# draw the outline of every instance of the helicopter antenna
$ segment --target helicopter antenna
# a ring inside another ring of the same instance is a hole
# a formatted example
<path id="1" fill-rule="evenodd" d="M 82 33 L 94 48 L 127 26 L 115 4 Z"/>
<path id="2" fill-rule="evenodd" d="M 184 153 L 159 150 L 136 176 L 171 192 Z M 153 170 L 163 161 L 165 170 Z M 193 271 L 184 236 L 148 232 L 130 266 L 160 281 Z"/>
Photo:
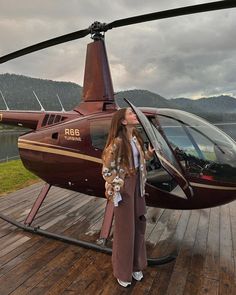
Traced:
<path id="1" fill-rule="evenodd" d="M 0 89 L 0 93 L 5 104 L 7 112 L 8 111 L 10 110 L 7 104 L 3 94 L 1 90 Z"/>
<path id="2" fill-rule="evenodd" d="M 56 95 L 61 106 L 62 110 L 60 111 L 65 112 L 65 110 L 60 99 L 59 95 L 58 94 Z"/>
<path id="3" fill-rule="evenodd" d="M 42 105 L 34 90 L 33 89 L 33 93 L 39 104 L 41 108 L 41 111 L 45 111 L 45 110 Z"/>

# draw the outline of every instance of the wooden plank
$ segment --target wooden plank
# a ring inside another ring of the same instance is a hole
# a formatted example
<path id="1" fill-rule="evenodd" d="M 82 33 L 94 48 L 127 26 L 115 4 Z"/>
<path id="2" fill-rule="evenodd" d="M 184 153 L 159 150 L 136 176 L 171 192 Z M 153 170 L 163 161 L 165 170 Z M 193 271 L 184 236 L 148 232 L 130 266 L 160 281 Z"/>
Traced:
<path id="1" fill-rule="evenodd" d="M 51 284 L 51 280 L 49 277 L 49 282 L 50 284 L 48 290 L 43 294 L 48 295 L 55 295 L 62 294 L 63 291 L 77 279 L 78 275 L 79 274 L 83 272 L 92 262 L 97 255 L 98 254 L 97 252 L 94 256 L 94 251 L 90 250 L 82 249 L 83 253 L 84 252 L 82 256 L 75 260 L 72 267 L 64 274 L 66 275 L 62 275 L 56 280 L 53 279 L 53 284 Z"/>
<path id="2" fill-rule="evenodd" d="M 164 211 L 164 209 L 159 208 L 147 207 L 147 212 L 146 217 L 147 223 L 145 235 L 146 240 L 147 240 L 151 233 L 154 227 L 157 223 L 162 215 Z"/>
<path id="3" fill-rule="evenodd" d="M 52 201 L 48 202 L 44 202 L 37 215 L 37 217 L 39 217 L 48 212 L 52 211 L 56 208 L 62 206 L 62 204 L 65 204 L 71 200 L 74 196 L 74 194 L 72 193 L 65 196 L 62 191 L 59 195 L 59 193 L 56 194 L 56 198 L 52 199 Z M 23 206 L 23 208 L 16 207 L 14 215 L 11 215 L 11 217 L 19 222 L 23 222 L 29 212 L 32 205 L 33 204 L 29 204 L 27 207 Z M 1 228 L 4 229 L 5 229 L 10 226 L 7 222 L 4 227 Z M 22 213 L 22 209 L 24 208 L 24 210 Z"/>
<path id="4" fill-rule="evenodd" d="M 20 236 L 22 237 L 16 240 L 18 241 L 16 241 L 13 243 L 12 243 L 9 245 L 4 249 L 0 251 L 0 257 L 4 256 L 5 255 L 10 252 L 16 248 L 20 245 L 24 243 L 30 239 L 30 237 L 23 235 Z"/>
<path id="5" fill-rule="evenodd" d="M 38 216 L 37 220 L 33 223 L 44 224 L 40 227 L 43 229 L 47 229 L 51 227 L 58 222 L 68 217 L 69 216 L 73 216 L 73 218 L 78 211 L 78 210 L 92 200 L 92 197 L 84 196 L 80 196 L 82 197 L 76 197 L 78 198 L 73 197 L 73 206 L 71 203 L 72 200 L 70 198 L 69 202 L 64 203 L 65 206 L 58 206 L 57 211 L 51 212 L 51 214 L 49 214 L 49 209 L 47 212 L 43 212 L 43 215 Z M 51 209 L 55 211 L 55 208 Z"/>
<path id="6" fill-rule="evenodd" d="M 1 276 L 0 281 L 0 294 L 7 294 L 14 291 L 15 289 L 31 276 L 52 259 L 68 246 L 64 244 L 59 242 L 51 241 L 43 247 L 40 252 L 35 255 L 30 257 L 22 263 L 17 266 L 5 275 Z"/>
<path id="7" fill-rule="evenodd" d="M 148 256 L 156 257 L 165 255 L 173 250 L 179 250 L 179 255 L 176 260 L 168 264 L 156 267 L 148 267 L 144 272 L 144 279 L 140 282 L 132 281 L 132 287 L 126 288 L 119 286 L 112 273 L 111 256 L 93 251 L 51 240 L 15 229 L 9 226 L 2 230 L 1 225 L 0 236 L 5 230 L 6 235 L 0 238 L 0 294 L 58 294 L 78 294 L 78 287 L 85 294 L 136 294 L 160 294 L 192 294 L 228 294 L 232 295 L 236 293 L 235 287 L 236 221 L 236 202 L 222 207 L 192 211 L 168 210 L 147 207 L 147 225 L 146 236 L 154 244 L 147 244 Z M 99 235 L 105 207 L 105 200 L 86 196 L 81 194 L 56 188 L 46 200 L 39 212 L 35 224 L 48 229 L 51 231 L 94 242 Z M 18 205 L 13 209 L 13 198 L 10 203 L 3 201 L 4 205 L 20 220 L 26 215 L 26 209 L 34 201 L 30 195 L 26 199 L 27 207 L 22 203 L 20 197 L 16 194 Z"/>
<path id="8" fill-rule="evenodd" d="M 205 261 L 204 270 L 204 276 L 210 279 L 217 280 L 219 280 L 219 255 L 220 247 L 219 249 L 220 239 L 220 220 L 219 222 L 220 216 L 220 207 L 210 208 L 210 213 L 209 228 L 207 240 L 207 248 Z"/>
<path id="9" fill-rule="evenodd" d="M 164 228 L 164 230 L 161 235 L 157 245 L 153 249 L 149 249 L 148 253 L 148 257 L 158 257 L 170 254 L 169 247 L 174 235 L 182 213 L 180 210 L 171 210 L 171 213 L 167 223 Z M 131 294 L 148 294 L 151 292 L 153 284 L 154 284 L 155 280 L 159 280 L 160 276 L 160 272 L 157 270 L 164 269 L 169 271 L 169 275 L 171 274 L 170 269 L 171 271 L 175 262 L 174 261 L 164 266 L 152 267 L 148 267 L 144 272 L 144 278 L 142 282 L 143 283 L 137 282 L 134 287 Z M 166 270 L 165 275 L 165 280 L 168 273 Z M 164 272 L 162 272 L 163 277 L 164 279 Z M 154 286 L 154 291 L 156 288 Z"/>
<path id="10" fill-rule="evenodd" d="M 62 233 L 66 230 L 67 231 L 71 229 L 72 233 L 73 232 L 73 228 L 76 228 L 76 238 L 78 238 L 78 235 L 80 231 L 80 226 L 84 231 L 84 224 L 87 224 L 86 229 L 89 225 L 89 222 L 91 221 L 95 213 L 96 216 L 97 211 L 101 211 L 104 209 L 104 205 L 100 201 L 95 198 L 93 198 L 93 199 L 86 203 L 78 209 L 70 212 L 72 213 L 64 219 L 57 222 L 57 224 L 51 226 L 49 229 L 51 231 L 55 228 L 57 233 Z"/>
<path id="11" fill-rule="evenodd" d="M 74 246 L 67 246 L 65 249 L 52 259 L 37 272 L 35 273 L 22 283 L 15 291 L 10 294 L 15 295 L 32 294 L 43 294 L 47 291 L 50 286 L 49 282 L 54 282 L 61 276 L 65 275 L 69 268 L 73 266 L 74 261 L 83 255 L 85 251 L 78 247 Z"/>
<path id="12" fill-rule="evenodd" d="M 19 239 L 22 238 L 22 233 L 13 232 L 9 234 L 8 235 L 1 238 L 0 241 L 1 242 L 0 245 L 0 257 L 2 257 L 4 255 L 2 251 L 6 251 L 6 249 L 9 245 L 13 243 Z"/>
<path id="13" fill-rule="evenodd" d="M 171 276 L 170 282 L 168 286 L 167 293 L 172 295 L 177 294 L 183 294 L 191 261 L 192 252 L 192 248 L 193 248 L 196 236 L 196 233 L 199 221 L 200 213 L 199 211 L 192 211 L 191 214 L 188 225 L 186 230 L 178 256 L 176 260 L 175 266 L 173 272 Z M 178 282 L 178 284 L 175 283 Z"/>
<path id="14" fill-rule="evenodd" d="M 225 295 L 219 293 L 219 282 L 218 280 L 210 279 L 207 277 L 202 277 L 202 281 L 200 290 L 199 291 L 198 295 Z M 234 293 L 230 294 L 233 295 L 233 294 Z"/>
<path id="15" fill-rule="evenodd" d="M 33 240 L 29 247 L 28 241 L 25 244 L 23 244 L 28 246 L 25 250 L 24 248 L 23 250 L 19 255 L 11 257 L 5 263 L 1 265 L 0 272 L 0 277 L 4 276 L 5 274 L 7 279 L 8 275 L 7 273 L 9 272 L 17 266 L 24 262 L 25 261 L 30 257 L 34 255 L 37 255 L 38 251 L 41 251 L 42 249 L 49 241 L 48 239 L 42 239 L 44 238 L 38 236 L 36 240 Z"/>
<path id="16" fill-rule="evenodd" d="M 152 254 L 152 256 L 162 255 L 166 255 L 166 253 L 172 253 L 174 250 L 177 254 L 178 253 L 181 246 L 182 242 L 184 236 L 189 222 L 190 216 L 191 211 L 187 210 L 189 211 L 183 211 L 181 212 L 181 216 L 176 227 L 172 237 L 167 242 L 167 246 L 163 245 L 163 247 L 160 247 L 160 245 L 153 249 Z M 165 265 L 163 265 L 156 267 L 156 274 L 153 280 L 150 292 L 148 293 L 151 295 L 162 294 L 166 294 L 171 277 L 176 261 L 175 259 L 174 261 Z"/>
<path id="17" fill-rule="evenodd" d="M 53 205 L 48 204 L 42 207 L 39 211 L 37 216 L 39 217 L 47 213 L 48 211 L 49 213 L 51 208 L 52 212 L 54 208 L 57 207 L 62 207 L 66 205 L 66 203 L 70 201 L 73 197 L 74 196 L 70 196 L 65 200 L 63 196 L 62 201 L 59 197 L 58 201 L 53 202 Z M 15 234 L 14 232 L 16 231 L 16 227 L 5 222 L 5 225 L 1 227 L 1 228 L 0 236 L 1 238 L 10 234 Z M 11 217 L 19 222 L 23 222 L 25 220 L 26 214 L 20 213 L 21 212 L 19 208 L 17 208 L 18 212 L 19 218 L 15 218 L 16 216 Z M 50 214 L 49 216 L 48 214 L 46 218 L 49 218 Z M 31 209 L 26 209 L 27 212 L 27 210 L 29 211 Z M 7 236 L 6 238 L 8 238 Z M 55 215 L 55 212 L 54 213 Z M 10 239 L 10 236 L 9 237 Z"/>
<path id="18" fill-rule="evenodd" d="M 9 204 L 13 204 L 20 200 L 22 200 L 22 195 L 24 198 L 24 194 L 26 196 L 30 194 L 34 195 L 36 193 L 34 192 L 39 192 L 44 185 L 44 182 L 39 182 L 34 184 L 33 184 L 29 186 L 18 190 L 14 192 L 8 194 L 8 195 L 0 197 L 0 201 L 3 200 L 5 201 L 6 199 Z"/>
<path id="19" fill-rule="evenodd" d="M 208 209 L 203 209 L 201 210 L 200 211 L 200 218 L 196 235 L 196 238 L 195 243 L 193 249 L 193 253 L 190 266 L 189 273 L 187 277 L 186 285 L 183 294 L 189 294 L 193 295 L 198 294 L 199 291 L 201 287 L 203 275 L 204 275 L 204 267 L 206 254 L 207 244 L 208 229 L 209 225 L 210 210 Z"/>
<path id="20" fill-rule="evenodd" d="M 30 251 L 36 249 L 35 251 L 37 251 L 37 247 L 44 243 L 46 243 L 47 239 L 43 239 L 39 236 L 33 235 L 31 239 L 23 243 L 16 248 L 10 252 L 9 252 L 2 257 L 0 259 L 0 277 L 2 273 L 5 273 L 22 261 L 31 255 Z M 4 268 L 4 272 L 3 271 Z"/>
<path id="21" fill-rule="evenodd" d="M 52 284 L 56 282 L 54 282 L 56 276 L 64 275 L 62 274 L 63 270 L 62 271 L 62 272 L 58 272 L 58 273 L 54 271 L 54 274 L 49 275 L 42 281 L 36 286 L 31 290 L 30 289 L 30 294 L 45 294 L 45 290 L 48 288 L 44 286 L 48 286 L 49 282 L 49 278 L 50 279 Z M 92 220 L 92 214 L 96 219 L 97 214 L 96 210 L 100 210 L 98 206 L 95 211 L 94 208 L 92 208 L 91 213 L 89 217 L 90 220 Z M 42 271 L 40 271 L 38 275 L 38 273 L 33 277 L 37 277 L 41 278 L 42 276 Z M 38 279 L 36 279 L 32 278 L 32 282 L 38 281 Z M 85 224 L 88 228 L 88 224 L 87 224 L 84 219 Z M 29 284 L 31 283 L 27 282 L 27 286 L 31 285 Z M 18 293 L 15 294 L 21 294 L 20 292 Z M 84 251 L 88 251 L 84 249 L 83 249 Z M 63 265 L 63 269 L 64 269 L 64 263 Z M 102 203 L 103 207 L 105 206 Z M 81 238 L 81 235 L 78 237 Z M 82 248 L 77 247 L 80 249 L 82 249 Z M 71 263 L 73 264 L 73 260 Z M 92 239 L 92 237 L 89 238 Z M 50 278 L 51 276 L 51 280 Z M 18 292 L 18 290 L 16 291 Z M 71 231 L 71 228 L 70 229 Z"/>
<path id="22" fill-rule="evenodd" d="M 85 219 L 84 222 L 81 223 L 76 225 L 76 228 L 69 226 L 63 228 L 64 232 L 62 232 L 63 234 L 72 235 L 78 234 L 79 230 L 85 231 L 88 226 L 88 224 Z M 18 256 L 14 259 L 10 261 L 6 264 L 5 265 L 3 269 L 5 273 L 10 270 L 14 267 L 22 262 L 21 256 L 22 257 L 24 257 L 24 260 L 27 256 L 27 253 L 22 252 L 24 253 L 23 254 Z M 47 239 L 41 237 L 37 244 L 32 247 L 35 248 L 36 248 L 38 244 L 42 243 L 41 242 L 41 240 L 46 241 L 47 241 Z M 96 206 L 96 201 L 90 208 L 91 211 L 94 211 L 94 206 Z M 32 248 L 28 249 L 27 248 L 27 252 L 31 253 Z M 91 220 L 92 222 L 92 217 Z M 84 208 L 83 209 L 84 211 Z M 56 229 L 56 226 L 55 227 Z"/>
<path id="23" fill-rule="evenodd" d="M 234 286 L 235 282 L 234 281 L 234 264 L 233 249 L 231 233 L 231 227 L 229 209 L 229 205 L 225 205 L 220 207 L 220 277 L 219 275 L 220 280 L 219 293 L 225 295 L 229 294 L 233 294 Z"/>
<path id="24" fill-rule="evenodd" d="M 91 263 L 79 273 L 78 274 L 76 278 L 69 286 L 65 288 L 63 292 L 61 292 L 61 295 L 66 294 L 78 294 L 78 290 L 81 294 L 94 294 L 98 287 L 98 286 L 102 284 L 104 273 L 108 273 L 108 270 L 110 270 L 110 260 L 108 263 L 107 255 L 102 253 L 97 253 Z M 101 266 L 101 260 L 102 262 L 102 272 L 98 270 L 100 270 L 100 269 L 96 267 L 100 264 Z"/>
<path id="25" fill-rule="evenodd" d="M 15 196 L 8 195 L 3 198 L 6 200 L 6 201 L 4 206 L 1 206 L 1 212 L 4 213 L 4 210 L 14 208 L 17 204 L 17 206 L 21 204 L 23 202 L 32 202 L 30 201 L 35 199 L 35 198 L 39 193 L 42 187 L 42 185 L 36 187 L 33 185 L 27 188 L 26 187 L 26 191 L 22 190 L 23 191 L 17 191 Z"/>
<path id="26" fill-rule="evenodd" d="M 168 221 L 163 231 L 157 244 L 151 251 L 150 249 L 150 256 L 160 256 L 167 255 L 171 252 L 168 251 L 174 252 L 173 251 L 177 252 L 178 251 L 178 247 L 180 240 L 176 239 L 177 230 L 179 230 L 178 226 L 180 226 L 180 221 L 183 216 L 182 213 L 184 213 L 180 210 L 172 210 L 172 212 L 169 217 Z M 187 220 L 185 220 L 187 223 L 189 216 L 188 214 Z M 186 229 L 186 222 L 185 224 L 184 229 Z M 171 246 L 175 245 L 175 247 L 174 248 Z M 182 236 L 181 240 L 184 237 Z"/>
<path id="27" fill-rule="evenodd" d="M 234 202 L 229 204 L 230 213 L 231 229 L 232 240 L 233 246 L 234 270 L 234 282 L 236 285 L 236 202 Z"/>
<path id="28" fill-rule="evenodd" d="M 162 234 L 165 229 L 169 219 L 173 211 L 173 210 L 166 209 L 163 213 L 158 220 L 158 221 L 155 225 L 149 236 L 147 237 L 146 238 L 147 245 L 150 247 L 155 247 L 155 246 L 159 240 Z"/>
<path id="29" fill-rule="evenodd" d="M 37 195 L 30 201 L 25 201 L 17 205 L 17 203 L 12 209 L 11 207 L 9 211 L 8 209 L 3 212 L 4 215 L 10 216 L 15 219 L 15 220 L 20 221 L 24 220 L 26 216 L 29 212 L 33 204 L 34 200 L 35 198 L 36 200 Z M 61 193 L 57 193 L 57 195 L 59 198 L 60 201 L 60 194 L 62 198 L 65 198 L 63 192 L 59 192 Z M 43 209 L 46 205 L 47 206 L 49 205 L 45 202 L 42 207 Z M 50 197 L 55 199 L 54 196 L 52 194 Z M 57 200 L 54 200 L 54 201 L 55 202 Z M 2 228 L 6 228 L 6 225 L 5 227 Z"/>
<path id="30" fill-rule="evenodd" d="M 65 206 L 70 200 L 74 198 L 74 194 L 66 195 L 66 198 L 61 191 L 61 193 L 60 194 L 56 194 L 57 198 L 54 198 L 54 199 L 51 203 L 43 204 L 38 213 L 35 220 L 40 217 L 49 212 L 50 212 L 51 210 L 54 215 L 55 213 L 53 210 L 59 207 Z M 24 207 L 25 210 L 22 212 L 18 206 L 15 210 L 15 214 L 10 216 L 12 218 L 19 222 L 23 222 L 29 212 L 32 205 L 31 203 L 29 207 Z M 2 236 L 8 234 L 9 232 L 9 228 L 12 229 L 12 225 L 9 224 L 5 222 L 5 226 L 2 226 L 0 235 Z M 48 219 L 50 215 L 47 215 L 46 218 Z"/>
<path id="31" fill-rule="evenodd" d="M 75 234 L 74 235 L 78 234 L 79 230 L 85 231 L 88 226 L 88 224 L 85 219 L 83 223 L 76 224 L 75 229 L 72 226 L 71 228 L 71 223 L 67 224 L 70 220 L 68 219 L 66 224 L 64 221 L 63 226 L 61 232 L 64 234 L 71 235 Z M 99 210 L 97 204 L 96 200 L 94 197 L 92 204 L 88 204 L 91 206 L 86 205 L 88 208 L 83 207 L 82 205 L 81 210 L 84 213 L 82 214 L 86 214 L 87 211 L 89 215 L 89 210 L 96 213 L 95 208 L 95 206 L 97 210 Z M 11 267 L 15 264 L 13 263 L 17 263 L 17 264 L 22 260 L 15 258 L 17 259 L 13 259 L 13 261 L 10 261 L 6 267 L 8 267 L 7 269 L 9 270 L 9 264 Z M 58 224 L 56 224 L 52 230 L 52 231 L 57 228 Z M 44 239 L 46 238 L 42 238 L 40 239 Z M 91 220 L 92 222 L 92 217 Z M 23 254 L 24 256 L 24 253 Z"/>
<path id="32" fill-rule="evenodd" d="M 7 215 L 11 215 L 16 218 L 19 218 L 19 214 L 17 214 L 20 210 L 21 215 L 20 216 L 24 215 L 25 216 L 28 214 L 34 202 L 38 196 L 38 194 L 36 194 L 32 197 L 24 200 L 24 199 L 20 202 L 12 206 L 5 209 L 3 213 L 3 214 Z M 72 192 L 57 191 L 53 190 L 49 192 L 48 195 L 44 201 L 42 206 L 41 209 L 49 204 L 50 204 L 51 200 L 54 202 L 56 202 L 57 198 L 54 197 L 57 196 L 59 201 L 60 197 L 64 198 L 63 199 L 72 194 Z"/>

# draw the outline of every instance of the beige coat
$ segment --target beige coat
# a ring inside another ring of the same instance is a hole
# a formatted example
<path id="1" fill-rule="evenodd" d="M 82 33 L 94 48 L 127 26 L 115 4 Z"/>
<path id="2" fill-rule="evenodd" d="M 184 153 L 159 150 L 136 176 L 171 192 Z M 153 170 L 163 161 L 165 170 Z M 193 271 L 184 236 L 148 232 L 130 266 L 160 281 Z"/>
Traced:
<path id="1" fill-rule="evenodd" d="M 106 148 L 105 152 L 104 161 L 103 159 L 102 175 L 106 182 L 105 185 L 105 194 L 108 199 L 114 200 L 114 196 L 116 192 L 121 192 L 124 184 L 125 177 L 129 172 L 126 167 L 123 167 L 120 163 L 120 159 L 119 155 L 120 147 L 122 143 L 122 139 L 118 137 Z M 139 167 L 140 173 L 140 188 L 141 196 L 144 196 L 145 192 L 146 174 L 147 176 L 146 167 L 146 161 L 153 157 L 149 151 L 145 151 L 145 155 L 136 137 L 134 137 L 135 143 L 140 155 L 140 163 Z M 131 167 L 130 171 L 134 170 L 133 159 L 130 159 L 130 167 Z M 115 161 L 117 155 L 118 157 L 117 164 Z"/>

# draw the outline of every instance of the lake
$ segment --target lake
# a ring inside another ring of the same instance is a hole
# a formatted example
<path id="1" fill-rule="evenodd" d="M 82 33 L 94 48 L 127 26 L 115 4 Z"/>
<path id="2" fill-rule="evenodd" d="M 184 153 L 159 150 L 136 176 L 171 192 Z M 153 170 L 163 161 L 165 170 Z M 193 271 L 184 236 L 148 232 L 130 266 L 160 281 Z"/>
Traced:
<path id="1" fill-rule="evenodd" d="M 10 159 L 14 159 L 19 157 L 18 149 L 17 144 L 18 137 L 22 134 L 22 131 L 0 131 L 0 162 L 5 162 L 7 158 Z"/>
<path id="2" fill-rule="evenodd" d="M 7 160 L 7 158 L 10 159 L 18 158 L 19 156 L 17 145 L 17 142 L 19 135 L 26 132 L 14 131 L 0 131 L 0 162 L 3 162 Z M 216 124 L 217 127 L 221 129 L 226 133 L 229 135 L 236 141 L 236 123 L 223 123 L 219 124 Z"/>

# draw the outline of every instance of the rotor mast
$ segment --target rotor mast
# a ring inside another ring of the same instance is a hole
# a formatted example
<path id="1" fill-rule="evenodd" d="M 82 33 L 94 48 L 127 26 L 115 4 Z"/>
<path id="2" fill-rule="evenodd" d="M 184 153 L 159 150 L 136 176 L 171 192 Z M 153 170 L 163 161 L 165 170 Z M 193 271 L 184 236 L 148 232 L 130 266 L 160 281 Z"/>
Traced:
<path id="1" fill-rule="evenodd" d="M 93 112 L 102 111 L 109 109 L 117 109 L 117 106 L 114 100 L 114 93 L 111 75 L 105 45 L 103 32 L 106 24 L 103 24 L 98 22 L 94 22 L 90 27 L 91 33 L 91 37 L 94 41 L 87 45 L 87 49 L 85 67 L 83 89 L 83 102 L 78 105 L 74 110 L 84 114 Z"/>

